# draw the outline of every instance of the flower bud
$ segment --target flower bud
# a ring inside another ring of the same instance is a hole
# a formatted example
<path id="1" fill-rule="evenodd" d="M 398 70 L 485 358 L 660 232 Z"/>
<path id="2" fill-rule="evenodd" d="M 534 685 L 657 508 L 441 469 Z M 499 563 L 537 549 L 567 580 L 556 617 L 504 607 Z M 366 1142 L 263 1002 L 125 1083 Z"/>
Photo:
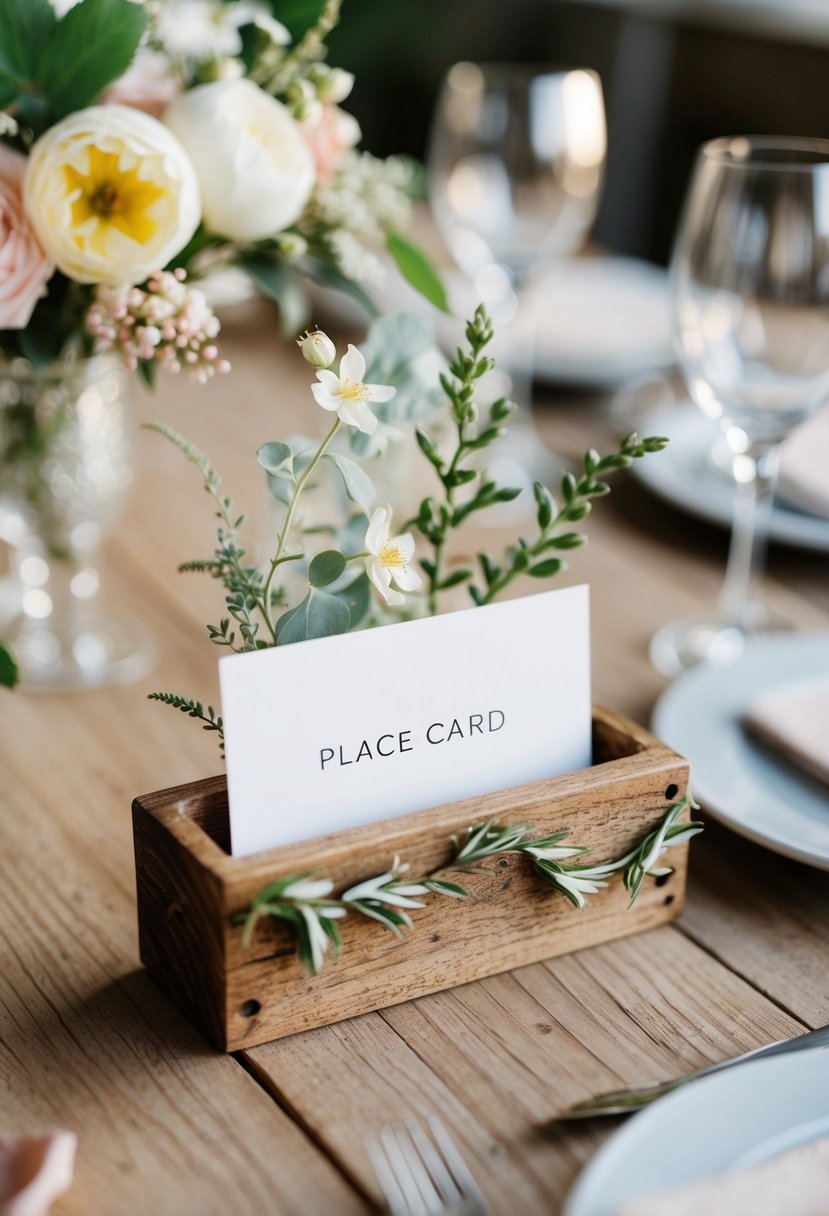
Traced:
<path id="1" fill-rule="evenodd" d="M 336 358 L 336 349 L 331 339 L 322 330 L 314 330 L 306 333 L 297 343 L 305 360 L 313 366 L 320 369 L 329 368 Z"/>
<path id="2" fill-rule="evenodd" d="M 311 71 L 310 75 L 321 101 L 338 104 L 345 100 L 351 93 L 355 79 L 353 74 L 340 68 L 331 68 L 324 65 L 319 65 Z"/>
<path id="3" fill-rule="evenodd" d="M 294 261 L 304 256 L 308 248 L 308 242 L 303 236 L 297 233 L 290 232 L 280 233 L 276 239 L 280 252 L 285 259 L 289 261 Z"/>

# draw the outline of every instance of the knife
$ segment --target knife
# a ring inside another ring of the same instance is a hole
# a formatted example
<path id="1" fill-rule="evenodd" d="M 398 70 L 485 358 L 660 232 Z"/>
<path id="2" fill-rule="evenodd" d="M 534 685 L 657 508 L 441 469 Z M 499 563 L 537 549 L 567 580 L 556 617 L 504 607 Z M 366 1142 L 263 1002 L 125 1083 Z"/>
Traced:
<path id="1" fill-rule="evenodd" d="M 657 1084 L 611 1092 L 581 1102 L 554 1117 L 553 1122 L 605 1116 L 624 1115 L 639 1110 L 665 1095 L 695 1080 L 736 1066 L 746 1061 L 829 1045 L 829 1025 L 788 1040 L 783 1040 L 751 1051 L 729 1060 L 710 1066 L 677 1079 Z"/>

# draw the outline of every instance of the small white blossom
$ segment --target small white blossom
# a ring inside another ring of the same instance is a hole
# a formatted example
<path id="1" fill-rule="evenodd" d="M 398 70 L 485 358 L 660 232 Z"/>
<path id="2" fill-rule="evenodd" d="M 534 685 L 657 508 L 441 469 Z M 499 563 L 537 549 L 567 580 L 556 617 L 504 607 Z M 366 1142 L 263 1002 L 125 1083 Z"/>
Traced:
<path id="1" fill-rule="evenodd" d="M 349 343 L 347 352 L 341 361 L 339 376 L 329 370 L 321 369 L 316 372 L 319 383 L 311 386 L 317 405 L 326 410 L 336 412 L 341 421 L 369 435 L 377 429 L 377 419 L 368 406 L 369 402 L 386 403 L 396 395 L 396 389 L 391 386 L 364 383 L 365 359 L 359 350 Z"/>
<path id="2" fill-rule="evenodd" d="M 332 340 L 322 331 L 317 329 L 306 332 L 301 339 L 296 340 L 305 361 L 318 369 L 328 369 L 336 358 L 336 349 Z"/>
<path id="3" fill-rule="evenodd" d="M 366 559 L 366 573 L 388 606 L 399 606 L 405 602 L 405 597 L 399 592 L 416 590 L 421 584 L 421 578 L 409 565 L 414 555 L 415 543 L 411 532 L 390 539 L 390 528 L 393 511 L 389 505 L 375 509 L 366 532 L 365 544 L 369 554 Z"/>

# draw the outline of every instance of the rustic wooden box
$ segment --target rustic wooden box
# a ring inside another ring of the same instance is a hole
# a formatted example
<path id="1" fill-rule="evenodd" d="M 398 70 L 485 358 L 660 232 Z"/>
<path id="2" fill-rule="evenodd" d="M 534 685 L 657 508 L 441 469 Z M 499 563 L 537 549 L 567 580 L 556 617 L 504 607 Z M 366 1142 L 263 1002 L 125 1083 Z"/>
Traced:
<path id="1" fill-rule="evenodd" d="M 351 916 L 341 923 L 344 952 L 315 978 L 305 973 L 281 924 L 260 923 L 247 950 L 233 919 L 269 881 L 314 869 L 335 881 L 337 891 L 386 869 L 396 852 L 422 874 L 451 857 L 450 836 L 494 816 L 501 823 L 528 823 L 540 834 L 569 827 L 572 841 L 595 850 L 595 861 L 625 853 L 661 821 L 668 803 L 687 792 L 688 763 L 635 724 L 607 710 L 594 709 L 594 764 L 588 769 L 240 858 L 230 857 L 226 780 L 221 776 L 136 798 L 133 816 L 141 958 L 150 975 L 221 1050 L 236 1050 L 660 925 L 678 916 L 683 904 L 688 846 L 675 846 L 669 856 L 675 872 L 666 880 L 646 881 L 633 907 L 619 879 L 578 910 L 540 881 L 525 857 L 494 858 L 461 879 L 473 895 L 468 901 L 431 896 L 402 943 L 374 922 Z"/>

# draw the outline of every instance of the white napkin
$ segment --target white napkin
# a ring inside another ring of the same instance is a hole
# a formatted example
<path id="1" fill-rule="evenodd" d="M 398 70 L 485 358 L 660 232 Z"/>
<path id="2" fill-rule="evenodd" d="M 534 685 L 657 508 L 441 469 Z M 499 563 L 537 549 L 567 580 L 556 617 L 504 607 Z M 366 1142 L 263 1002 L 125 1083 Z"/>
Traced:
<path id="1" fill-rule="evenodd" d="M 678 1187 L 625 1201 L 617 1211 L 617 1216 L 826 1216 L 829 1212 L 829 1137 L 792 1150 L 753 1166 L 736 1169 Z"/>
<path id="2" fill-rule="evenodd" d="M 36 1137 L 0 1138 L 0 1216 L 46 1216 L 55 1200 L 68 1189 L 72 1181 L 77 1140 L 72 1132 L 55 1130 Z"/>
<path id="3" fill-rule="evenodd" d="M 829 679 L 824 683 L 811 683 L 787 686 L 763 693 L 751 703 L 744 717 L 744 725 L 753 733 L 811 774 L 829 784 Z"/>
<path id="4" fill-rule="evenodd" d="M 810 513 L 829 518 L 829 404 L 798 427 L 786 440 L 782 447 L 779 486 L 779 495 L 794 506 Z"/>

